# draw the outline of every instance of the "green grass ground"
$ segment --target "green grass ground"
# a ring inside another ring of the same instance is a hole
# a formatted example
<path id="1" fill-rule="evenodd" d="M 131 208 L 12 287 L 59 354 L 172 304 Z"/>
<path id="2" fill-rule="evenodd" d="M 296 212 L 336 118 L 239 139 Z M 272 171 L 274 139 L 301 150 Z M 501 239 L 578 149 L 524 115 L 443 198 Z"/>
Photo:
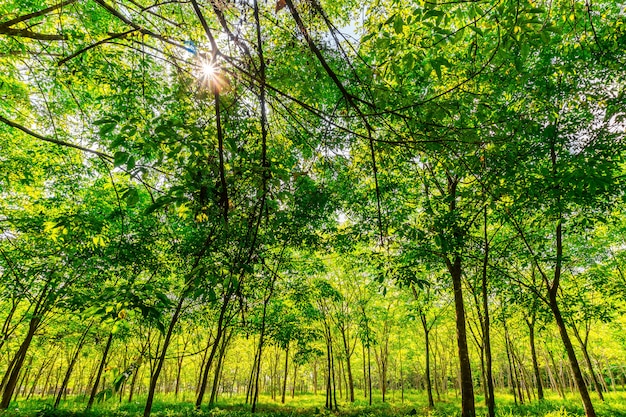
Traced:
<path id="1" fill-rule="evenodd" d="M 436 403 L 435 409 L 429 410 L 426 406 L 426 398 L 423 393 L 407 392 L 402 403 L 399 393 L 390 394 L 386 403 L 381 403 L 379 396 L 374 395 L 375 403 L 370 407 L 365 399 L 358 399 L 354 404 L 340 403 L 338 411 L 328 411 L 323 408 L 324 396 L 304 395 L 292 399 L 288 397 L 287 404 L 283 405 L 263 396 L 260 399 L 260 405 L 256 415 L 263 417 L 324 417 L 328 416 L 349 417 L 381 417 L 404 416 L 452 417 L 460 415 L 460 400 L 453 394 Z M 131 403 L 114 399 L 95 405 L 91 412 L 83 412 L 85 403 L 82 399 L 68 399 L 58 410 L 51 409 L 52 399 L 44 400 L 19 401 L 12 403 L 11 408 L 3 413 L 2 417 L 130 417 L 142 415 L 144 400 L 140 397 Z M 564 400 L 557 396 L 551 395 L 541 402 L 535 401 L 522 405 L 515 405 L 512 396 L 504 394 L 496 395 L 498 417 L 563 417 L 584 416 L 582 405 L 576 396 L 571 394 Z M 173 396 L 163 396 L 155 402 L 152 415 L 156 417 L 239 417 L 250 416 L 249 406 L 245 405 L 242 397 L 225 397 L 220 399 L 214 408 L 203 407 L 201 411 L 194 410 L 192 398 L 184 398 L 176 400 Z M 626 392 L 621 391 L 607 394 L 605 403 L 595 398 L 594 403 L 598 415 L 605 417 L 626 417 Z M 476 397 L 477 416 L 484 416 L 487 412 L 481 397 Z"/>

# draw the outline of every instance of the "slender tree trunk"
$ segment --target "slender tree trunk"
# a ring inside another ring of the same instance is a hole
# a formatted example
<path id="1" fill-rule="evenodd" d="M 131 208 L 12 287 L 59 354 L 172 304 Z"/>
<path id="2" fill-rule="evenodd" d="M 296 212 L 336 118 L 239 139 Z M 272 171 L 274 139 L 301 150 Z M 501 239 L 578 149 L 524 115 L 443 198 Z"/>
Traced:
<path id="1" fill-rule="evenodd" d="M 431 377 L 430 362 L 430 343 L 429 339 L 430 329 L 429 329 L 425 314 L 420 310 L 420 318 L 422 325 L 424 333 L 425 343 L 425 365 L 426 387 L 428 398 L 428 407 L 432 410 L 434 407 L 434 403 L 432 391 Z"/>
<path id="2" fill-rule="evenodd" d="M 148 417 L 150 416 L 156 390 L 159 376 L 165 362 L 167 349 L 168 349 L 174 329 L 179 319 L 186 296 L 184 292 L 180 297 L 169 324 L 160 354 L 157 360 L 156 366 L 150 376 L 150 382 L 147 399 L 145 404 L 143 416 Z"/>
<path id="3" fill-rule="evenodd" d="M 294 367 L 293 380 L 291 392 L 291 398 L 294 399 L 295 397 L 295 393 L 297 381 L 298 363 L 299 362 L 294 361 Z"/>
<path id="4" fill-rule="evenodd" d="M 141 366 L 141 364 L 138 364 L 133 375 L 129 389 L 129 392 L 128 403 L 131 403 L 133 398 L 134 393 L 137 379 Z"/>
<path id="5" fill-rule="evenodd" d="M 582 351 L 585 362 L 588 368 L 597 393 L 601 401 L 604 401 L 603 390 L 601 385 L 593 368 L 592 362 L 589 354 L 586 341 L 583 340 L 576 326 L 572 326 L 573 331 L 574 335 L 578 341 Z"/>
<path id="6" fill-rule="evenodd" d="M 529 330 L 529 336 L 531 352 L 532 363 L 536 382 L 538 399 L 540 401 L 544 399 L 543 386 L 538 360 L 536 352 L 535 335 L 535 320 L 534 316 L 530 319 L 526 320 Z"/>
<path id="7" fill-rule="evenodd" d="M 53 361 L 53 357 L 49 357 L 48 361 L 44 360 L 43 364 L 39 367 L 39 369 L 36 375 L 30 390 L 25 400 L 29 400 L 34 394 L 37 387 L 37 384 L 46 367 Z"/>
<path id="8" fill-rule="evenodd" d="M 614 374 L 612 368 L 611 370 L 611 366 L 610 362 L 608 362 L 606 367 L 609 377 L 611 384 L 611 391 L 615 392 L 616 388 L 616 382 Z"/>
<path id="9" fill-rule="evenodd" d="M 30 319 L 27 335 L 15 355 L 13 362 L 13 366 L 7 370 L 8 377 L 5 384 L 0 403 L 0 409 L 7 409 L 9 406 L 16 386 L 18 381 L 19 375 L 28 350 L 36 331 L 41 323 L 41 319 L 39 315 L 35 315 Z"/>
<path id="10" fill-rule="evenodd" d="M 109 334 L 102 356 L 95 379 L 92 388 L 88 402 L 85 410 L 89 410 L 92 408 L 100 383 L 100 379 L 102 375 L 105 366 L 112 341 L 113 337 L 113 333 L 109 333 Z"/>
<path id="11" fill-rule="evenodd" d="M 313 365 L 313 383 L 314 395 L 317 396 L 318 382 L 317 362 L 317 359 L 315 359 Z"/>
<path id="12" fill-rule="evenodd" d="M 250 371 L 250 378 L 249 376 L 246 392 L 246 399 L 245 403 L 247 404 L 251 402 L 251 398 L 252 396 L 255 378 L 257 366 L 258 356 L 258 349 L 255 349 L 255 353 L 251 370 Z M 315 377 L 315 367 L 314 369 L 314 379 Z"/>
<path id="13" fill-rule="evenodd" d="M 72 356 L 59 391 L 56 398 L 53 408 L 57 408 L 60 403 L 61 399 L 66 391 L 69 383 L 70 378 L 77 360 L 84 344 L 86 337 L 88 333 L 91 328 L 91 323 L 83 333 Z"/>
<path id="14" fill-rule="evenodd" d="M 251 412 L 254 413 L 257 407 L 260 388 L 259 385 L 260 371 L 261 367 L 262 353 L 264 342 L 266 328 L 267 308 L 268 305 L 273 293 L 276 276 L 272 276 L 268 289 L 268 293 L 263 302 L 263 308 L 261 328 L 259 338 L 258 359 L 255 377 L 254 390 L 252 401 Z M 255 0 L 255 11 L 258 19 L 258 4 Z"/>
<path id="15" fill-rule="evenodd" d="M 220 345 L 221 339 L 225 330 L 224 319 L 228 307 L 230 296 L 229 290 L 224 297 L 220 310 L 220 314 L 218 319 L 216 335 L 206 364 L 203 373 L 201 382 L 198 390 L 198 394 L 195 404 L 196 411 L 200 409 L 207 386 L 209 372 L 216 354 Z"/>
<path id="16" fill-rule="evenodd" d="M 13 316 L 16 311 L 19 304 L 18 300 L 12 299 L 11 302 L 11 307 L 6 317 L 2 326 L 0 341 L 0 352 L 2 348 L 15 328 L 14 325 L 12 329 L 11 323 Z"/>
<path id="17" fill-rule="evenodd" d="M 372 388 L 371 367 L 371 346 L 370 348 L 369 343 L 368 341 L 367 354 L 367 361 L 368 371 L 367 380 L 368 384 L 369 402 L 370 407 L 372 404 Z M 368 335 L 368 340 L 369 338 L 369 333 Z"/>
<path id="18" fill-rule="evenodd" d="M 514 379 L 514 374 L 513 365 L 511 357 L 511 350 L 509 337 L 505 319 L 503 322 L 505 333 L 505 346 L 508 364 L 509 376 L 509 383 L 514 399 L 515 406 L 518 404 L 516 389 Z"/>
<path id="19" fill-rule="evenodd" d="M 224 336 L 221 344 L 218 356 L 218 361 L 216 366 L 214 378 L 212 387 L 211 394 L 209 401 L 209 406 L 211 406 L 215 403 L 217 399 L 220 377 L 222 370 L 223 366 L 223 362 L 226 350 L 228 344 L 232 335 L 232 329 L 231 332 Z"/>
<path id="20" fill-rule="evenodd" d="M 549 349 L 548 353 L 552 367 L 554 370 L 554 377 L 556 382 L 557 390 L 562 399 L 566 399 L 565 392 L 565 382 L 562 376 L 562 373 L 558 372 L 558 368 L 555 361 L 553 354 Z"/>
<path id="21" fill-rule="evenodd" d="M 33 356 L 30 356 L 28 363 L 25 367 L 26 371 L 25 371 L 20 383 L 18 384 L 16 389 L 15 392 L 13 400 L 16 401 L 18 397 L 19 394 L 24 390 L 25 390 L 25 385 L 27 382 L 31 372 L 31 367 L 33 360 Z"/>
<path id="22" fill-rule="evenodd" d="M 349 396 L 349 400 L 351 403 L 355 401 L 354 392 L 354 385 L 352 372 L 351 361 L 351 353 L 349 343 L 347 339 L 346 330 L 347 329 L 343 328 L 341 330 L 346 358 L 346 368 L 348 383 Z"/>
<path id="23" fill-rule="evenodd" d="M 54 366 L 56 362 L 56 356 L 54 356 L 54 358 L 51 363 L 49 371 L 47 372 L 45 381 L 43 389 L 41 392 L 41 398 L 44 399 L 47 393 L 49 387 L 49 383 L 51 378 L 54 371 Z"/>
<path id="24" fill-rule="evenodd" d="M 509 337 L 509 344 L 510 348 L 513 367 L 514 375 L 516 383 L 518 394 L 520 400 L 520 404 L 524 405 L 524 397 L 522 389 L 521 372 L 520 368 L 516 359 L 514 347 Z"/>
<path id="25" fill-rule="evenodd" d="M 334 409 L 333 408 L 332 397 L 332 375 L 333 371 L 332 364 L 332 356 L 330 340 L 328 333 L 329 333 L 327 326 L 325 326 L 326 350 L 327 373 L 326 374 L 326 396 L 325 407 L 330 410 Z"/>
<path id="26" fill-rule="evenodd" d="M 547 286 L 548 294 L 548 302 L 556 323 L 570 363 L 575 382 L 579 392 L 585 411 L 586 417 L 597 417 L 591 400 L 573 347 L 557 301 L 557 295 L 559 288 L 561 276 L 563 257 L 563 216 L 559 213 L 555 232 L 556 260 L 552 282 L 550 283 L 544 273 L 543 276 Z M 554 142 L 551 142 L 550 150 L 553 175 L 556 176 L 557 157 Z M 560 203 L 560 199 L 557 199 L 557 203 Z"/>
<path id="27" fill-rule="evenodd" d="M 455 255 L 453 262 L 447 261 L 448 269 L 452 278 L 454 294 L 456 321 L 457 344 L 460 366 L 461 411 L 461 417 L 475 417 L 475 406 L 473 385 L 467 340 L 466 323 L 463 297 L 462 292 L 462 278 L 461 259 L 460 255 Z"/>
<path id="28" fill-rule="evenodd" d="M 490 318 L 488 298 L 488 275 L 489 249 L 489 242 L 487 226 L 488 221 L 487 205 L 483 208 L 484 226 L 483 234 L 484 240 L 484 255 L 482 269 L 482 277 L 481 288 L 483 315 L 482 325 L 483 341 L 483 345 L 485 360 L 486 397 L 485 399 L 489 417 L 495 417 L 495 402 L 493 378 L 493 372 L 490 330 Z"/>
<path id="29" fill-rule="evenodd" d="M 287 386 L 288 372 L 288 362 L 289 352 L 289 348 L 288 344 L 285 350 L 285 357 L 284 374 L 282 391 L 281 402 L 283 404 L 285 403 L 285 399 Z"/>
<path id="30" fill-rule="evenodd" d="M 330 332 L 330 328 L 328 328 L 329 339 L 330 355 L 331 366 L 332 388 L 332 397 L 334 404 L 334 410 L 338 410 L 337 396 L 336 389 L 336 376 L 334 360 L 334 351 L 333 347 L 332 336 Z"/>
<path id="31" fill-rule="evenodd" d="M 581 397 L 585 411 L 586 417 L 597 417 L 590 397 L 581 371 L 576 356 L 573 346 L 569 337 L 565 323 L 562 317 L 561 312 L 556 299 L 556 294 L 551 291 L 549 300 L 551 309 L 552 311 L 558 328 L 570 363 L 575 383 Z"/>
<path id="32" fill-rule="evenodd" d="M 363 369 L 363 388 L 364 398 L 368 398 L 367 391 L 367 375 L 366 362 L 365 357 L 366 359 L 365 349 L 365 345 L 362 341 L 361 346 L 362 344 Z"/>

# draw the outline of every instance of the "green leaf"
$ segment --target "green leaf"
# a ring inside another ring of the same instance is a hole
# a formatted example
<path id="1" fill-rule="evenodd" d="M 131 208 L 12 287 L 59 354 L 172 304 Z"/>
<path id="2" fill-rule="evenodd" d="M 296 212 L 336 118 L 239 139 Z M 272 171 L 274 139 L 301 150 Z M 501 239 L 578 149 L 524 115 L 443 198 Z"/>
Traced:
<path id="1" fill-rule="evenodd" d="M 127 168 L 129 171 L 135 168 L 136 164 L 136 160 L 134 156 L 130 156 L 128 159 L 127 163 L 126 161 Z"/>
<path id="2" fill-rule="evenodd" d="M 114 167 L 118 167 L 124 164 L 128 161 L 129 157 L 128 153 L 121 151 L 119 151 L 114 154 Z"/>
<path id="3" fill-rule="evenodd" d="M 123 194 L 123 198 L 125 198 L 126 202 L 129 207 L 134 207 L 139 201 L 140 197 L 138 192 L 136 188 L 132 187 L 133 188 L 130 188 Z"/>
<path id="4" fill-rule="evenodd" d="M 114 130 L 117 124 L 116 122 L 107 122 L 109 123 L 105 123 L 100 126 L 99 133 L 101 136 L 105 136 L 106 135 Z"/>
<path id="5" fill-rule="evenodd" d="M 398 34 L 402 33 L 404 24 L 404 22 L 400 14 L 398 14 L 395 19 L 394 22 L 394 29 L 396 33 L 397 34 Z"/>
<path id="6" fill-rule="evenodd" d="M 471 25 L 467 27 L 471 28 L 470 29 L 479 35 L 482 36 L 484 35 L 484 33 L 479 27 L 472 25 Z"/>

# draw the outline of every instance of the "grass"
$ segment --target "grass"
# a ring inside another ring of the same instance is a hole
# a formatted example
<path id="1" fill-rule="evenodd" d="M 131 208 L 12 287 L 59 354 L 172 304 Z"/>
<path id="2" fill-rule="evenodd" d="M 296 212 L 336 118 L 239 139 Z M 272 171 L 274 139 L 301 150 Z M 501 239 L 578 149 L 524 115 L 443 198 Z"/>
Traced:
<path id="1" fill-rule="evenodd" d="M 360 398 L 352 404 L 340 402 L 339 411 L 331 411 L 324 409 L 324 396 L 311 394 L 298 396 L 294 399 L 288 398 L 285 405 L 264 396 L 260 398 L 257 416 L 262 417 L 384 417 L 400 416 L 451 417 L 460 415 L 460 399 L 453 394 L 438 401 L 434 409 L 430 410 L 426 407 L 427 401 L 423 392 L 406 392 L 403 403 L 398 392 L 389 396 L 386 403 L 380 402 L 380 396 L 374 396 L 375 402 L 370 407 L 366 399 Z M 85 403 L 82 398 L 72 398 L 62 403 L 60 408 L 55 410 L 51 407 L 52 399 L 21 401 L 13 402 L 9 410 L 2 413 L 2 417 L 133 417 L 142 415 L 144 403 L 140 396 L 137 401 L 120 403 L 114 398 L 97 405 L 89 412 L 84 411 Z M 552 394 L 542 401 L 535 401 L 517 406 L 510 395 L 501 393 L 496 396 L 497 417 L 573 417 L 584 416 L 584 411 L 578 397 L 572 394 L 563 399 Z M 177 399 L 172 395 L 161 396 L 154 404 L 152 415 L 156 417 L 245 417 L 251 415 L 249 406 L 244 403 L 244 397 L 222 397 L 213 408 L 204 407 L 199 411 L 194 410 L 192 398 Z M 597 414 L 604 417 L 626 417 L 626 391 L 605 394 L 607 400 L 603 403 L 595 398 L 594 403 Z M 483 416 L 487 413 L 482 398 L 476 397 L 477 416 Z"/>

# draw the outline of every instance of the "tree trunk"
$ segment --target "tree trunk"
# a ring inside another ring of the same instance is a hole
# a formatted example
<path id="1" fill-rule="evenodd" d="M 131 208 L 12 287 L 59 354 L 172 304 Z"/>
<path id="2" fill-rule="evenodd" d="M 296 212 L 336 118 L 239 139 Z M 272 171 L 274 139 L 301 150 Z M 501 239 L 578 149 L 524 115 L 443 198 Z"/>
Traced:
<path id="1" fill-rule="evenodd" d="M 431 377 L 430 362 L 430 343 L 429 338 L 430 330 L 428 326 L 425 314 L 420 310 L 420 318 L 422 325 L 424 333 L 425 341 L 425 366 L 426 386 L 428 398 L 428 407 L 432 410 L 434 407 L 434 403 L 432 391 Z"/>
<path id="2" fill-rule="evenodd" d="M 53 408 L 57 408 L 60 403 L 61 399 L 66 391 L 69 383 L 69 381 L 80 352 L 81 351 L 85 341 L 88 333 L 91 328 L 91 323 L 83 333 L 72 356 L 59 391 L 53 406 Z"/>
<path id="3" fill-rule="evenodd" d="M 332 358 L 330 339 L 328 335 L 329 331 L 326 325 L 325 327 L 326 349 L 327 372 L 326 375 L 326 392 L 325 407 L 330 410 L 334 409 L 333 408 L 332 399 L 332 371 L 333 373 L 331 357 Z"/>
<path id="4" fill-rule="evenodd" d="M 365 350 L 365 345 L 362 341 L 362 346 L 363 366 L 363 388 L 364 398 L 368 398 L 367 391 L 367 375 L 366 362 L 365 357 L 366 359 Z"/>
<path id="5" fill-rule="evenodd" d="M 252 393 L 254 384 L 257 366 L 258 355 L 258 351 L 259 350 L 255 349 L 255 353 L 251 370 L 250 371 L 250 378 L 249 376 L 246 392 L 246 398 L 245 403 L 247 404 L 251 402 Z M 314 367 L 314 380 L 315 378 L 315 369 Z"/>
<path id="6" fill-rule="evenodd" d="M 346 331 L 343 327 L 341 330 L 346 358 L 346 368 L 348 383 L 349 396 L 349 400 L 352 404 L 355 400 L 354 393 L 354 385 L 351 364 L 351 353 L 349 343 L 347 339 Z"/>
<path id="7" fill-rule="evenodd" d="M 129 389 L 129 392 L 128 403 L 131 403 L 133 398 L 134 393 L 137 379 L 141 366 L 141 364 L 138 364 L 133 375 Z"/>
<path id="8" fill-rule="evenodd" d="M 170 321 L 159 357 L 158 358 L 154 372 L 151 372 L 149 389 L 143 414 L 144 417 L 148 417 L 150 416 L 158 381 L 162 369 L 166 358 L 166 353 L 170 343 L 174 328 L 177 323 L 182 310 L 186 295 L 183 293 L 180 297 L 173 315 Z"/>
<path id="9" fill-rule="evenodd" d="M 294 370 L 292 387 L 291 392 L 291 398 L 294 399 L 295 397 L 295 393 L 297 381 L 298 362 L 294 361 Z"/>
<path id="10" fill-rule="evenodd" d="M 488 297 L 488 278 L 489 242 L 487 226 L 487 206 L 485 205 L 483 214 L 484 216 L 484 255 L 482 269 L 482 286 L 481 290 L 483 313 L 482 327 L 483 335 L 483 345 L 485 360 L 486 398 L 485 399 L 488 410 L 488 417 L 495 417 L 495 402 L 493 378 L 493 372 L 490 331 L 490 321 Z"/>
<path id="11" fill-rule="evenodd" d="M 372 404 L 372 388 L 371 367 L 371 349 L 368 341 L 367 354 L 367 366 L 368 370 L 367 381 L 368 385 L 369 403 L 370 407 Z M 368 333 L 368 337 L 369 339 L 369 335 Z"/>
<path id="12" fill-rule="evenodd" d="M 9 337 L 12 333 L 16 326 L 11 327 L 11 323 L 13 316 L 17 309 L 19 302 L 15 299 L 11 299 L 11 307 L 6 317 L 2 326 L 0 341 L 0 352 L 4 345 L 9 339 Z M 18 321 L 21 322 L 23 318 Z"/>
<path id="13" fill-rule="evenodd" d="M 466 323 L 463 297 L 462 292 L 462 278 L 461 259 L 460 255 L 455 255 L 453 263 L 446 259 L 449 272 L 452 278 L 455 307 L 457 343 L 460 366 L 461 411 L 461 417 L 475 417 L 475 405 L 471 370 L 467 340 Z"/>
<path id="14" fill-rule="evenodd" d="M 7 370 L 8 377 L 5 384 L 0 403 L 0 409 L 3 410 L 9 407 L 15 388 L 17 384 L 20 372 L 28 350 L 36 331 L 41 323 L 41 319 L 39 315 L 35 315 L 30 319 L 27 335 L 17 351 L 13 360 L 13 366 Z"/>
<path id="15" fill-rule="evenodd" d="M 217 399 L 220 377 L 223 365 L 223 360 L 225 355 L 226 349 L 232 335 L 232 330 L 230 333 L 226 334 L 223 338 L 218 356 L 218 360 L 215 371 L 214 379 L 212 387 L 211 394 L 209 402 L 209 406 L 211 406 L 215 403 Z"/>
<path id="16" fill-rule="evenodd" d="M 333 347 L 333 341 L 332 336 L 330 332 L 330 326 L 328 329 L 328 340 L 330 348 L 330 370 L 332 378 L 332 397 L 335 407 L 335 411 L 340 409 L 337 405 L 337 381 L 335 373 L 335 353 Z"/>
<path id="17" fill-rule="evenodd" d="M 37 385 L 38 382 L 46 367 L 51 363 L 53 359 L 49 357 L 48 361 L 43 360 L 45 361 L 41 364 L 33 382 L 30 390 L 25 400 L 29 400 L 35 392 Z"/>
<path id="18" fill-rule="evenodd" d="M 513 365 L 511 357 L 511 351 L 509 337 L 505 319 L 503 322 L 505 333 L 505 346 L 508 364 L 509 376 L 509 383 L 514 399 L 515 406 L 518 404 L 516 389 L 514 381 L 514 374 Z"/>
<path id="19" fill-rule="evenodd" d="M 289 351 L 289 347 L 288 345 L 285 349 L 285 357 L 284 374 L 282 391 L 281 402 L 283 404 L 285 403 L 285 399 L 287 386 L 288 372 L 288 361 Z"/>
<path id="20" fill-rule="evenodd" d="M 25 367 L 26 371 L 25 371 L 20 383 L 16 387 L 13 399 L 15 401 L 17 400 L 18 396 L 25 388 L 24 388 L 27 382 L 31 372 L 31 367 L 33 360 L 33 356 L 30 356 L 28 363 Z"/>
<path id="21" fill-rule="evenodd" d="M 585 415 L 588 417 L 597 417 L 587 389 L 584 379 L 577 360 L 573 346 L 569 337 L 565 323 L 562 317 L 561 312 L 556 299 L 556 293 L 551 291 L 549 300 L 551 309 L 552 311 L 564 345 L 572 370 L 574 380 L 582 400 L 585 411 Z"/>
<path id="22" fill-rule="evenodd" d="M 553 278 L 550 284 L 546 275 L 542 273 L 548 290 L 548 302 L 556 323 L 569 360 L 574 379 L 580 395 L 585 411 L 586 417 L 597 417 L 592 403 L 570 338 L 557 301 L 557 295 L 560 283 L 563 259 L 563 215 L 559 213 L 555 234 L 556 263 L 555 264 Z M 553 175 L 556 176 L 557 157 L 554 142 L 551 142 L 550 150 Z M 557 198 L 557 204 L 561 200 Z"/>
<path id="23" fill-rule="evenodd" d="M 583 340 L 578 330 L 574 324 L 572 327 L 575 336 L 578 341 L 582 351 L 586 364 L 588 368 L 594 384 L 597 393 L 601 401 L 604 401 L 603 390 L 602 386 L 601 386 L 593 367 L 590 356 L 588 352 L 587 341 Z"/>
<path id="24" fill-rule="evenodd" d="M 259 382 L 263 347 L 266 328 L 267 308 L 269 302 L 271 298 L 273 293 L 276 276 L 272 276 L 269 286 L 267 295 L 264 299 L 263 308 L 261 328 L 259 337 L 258 358 L 256 371 L 255 375 L 254 392 L 252 398 L 252 402 L 251 411 L 252 413 L 256 412 L 259 394 Z M 255 11 L 258 6 L 255 0 Z"/>
<path id="25" fill-rule="evenodd" d="M 92 388 L 88 402 L 85 410 L 89 410 L 92 408 L 99 385 L 100 381 L 107 359 L 113 337 L 113 333 L 109 333 L 109 334 L 98 369 Z"/>
<path id="26" fill-rule="evenodd" d="M 529 330 L 529 334 L 531 353 L 532 361 L 535 377 L 537 389 L 538 400 L 544 400 L 543 386 L 536 352 L 535 337 L 535 320 L 534 315 L 530 320 L 526 320 Z"/>
<path id="27" fill-rule="evenodd" d="M 315 359 L 313 365 L 313 385 L 314 395 L 317 396 L 318 381 L 317 364 L 317 359 Z"/>

